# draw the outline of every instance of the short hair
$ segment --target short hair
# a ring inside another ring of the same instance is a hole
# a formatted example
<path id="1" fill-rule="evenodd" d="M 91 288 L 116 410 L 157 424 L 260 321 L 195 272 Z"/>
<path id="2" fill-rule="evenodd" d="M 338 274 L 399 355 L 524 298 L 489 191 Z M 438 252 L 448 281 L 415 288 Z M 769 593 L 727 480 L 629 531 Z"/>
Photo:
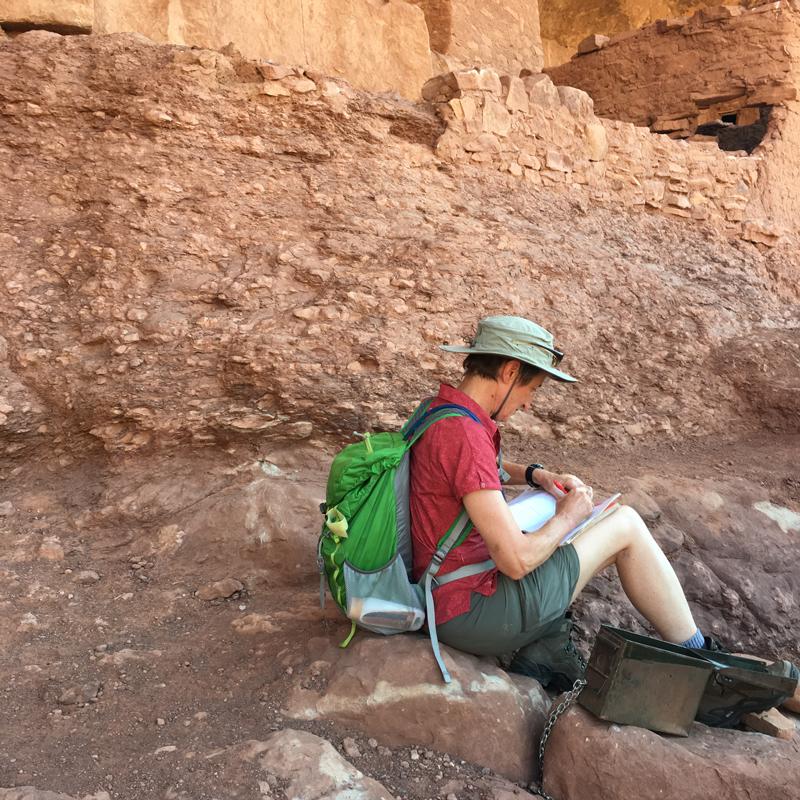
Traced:
<path id="1" fill-rule="evenodd" d="M 467 355 L 463 363 L 463 367 L 466 374 L 473 375 L 493 380 L 497 380 L 500 371 L 505 363 L 514 360 L 520 361 L 520 384 L 526 385 L 532 382 L 543 370 L 521 360 L 501 355 L 482 353 L 472 353 Z"/>

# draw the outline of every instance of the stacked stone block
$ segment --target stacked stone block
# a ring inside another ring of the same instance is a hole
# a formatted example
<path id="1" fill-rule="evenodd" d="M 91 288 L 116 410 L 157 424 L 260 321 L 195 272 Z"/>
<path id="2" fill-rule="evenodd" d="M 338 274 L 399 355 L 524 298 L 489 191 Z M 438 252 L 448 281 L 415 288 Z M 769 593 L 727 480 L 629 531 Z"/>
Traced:
<path id="1" fill-rule="evenodd" d="M 729 114 L 741 114 L 738 125 L 754 120 L 754 110 L 761 106 L 781 104 L 796 98 L 797 89 L 792 80 L 792 46 L 798 43 L 800 7 L 786 1 L 765 3 L 746 10 L 739 6 L 720 6 L 702 9 L 689 18 L 663 19 L 641 29 L 611 37 L 591 36 L 579 44 L 577 53 L 568 63 L 545 70 L 556 83 L 579 87 L 591 95 L 600 116 L 628 121 L 674 137 L 691 136 L 699 126 Z"/>
<path id="2" fill-rule="evenodd" d="M 541 4 L 541 29 L 546 66 L 555 66 L 570 59 L 581 40 L 596 32 L 609 36 L 636 29 L 653 22 L 658 18 L 688 15 L 700 8 L 719 4 L 719 0 L 617 0 L 613 3 L 606 0 L 548 0 Z"/>
<path id="3" fill-rule="evenodd" d="M 590 95 L 574 87 L 556 86 L 546 74 L 500 75 L 490 68 L 450 72 L 428 81 L 423 88 L 423 98 L 436 103 L 447 127 L 437 144 L 437 154 L 453 162 L 478 164 L 507 173 L 533 186 L 582 186 L 595 201 L 659 210 L 678 217 L 715 222 L 736 234 L 759 232 L 759 240 L 772 245 L 778 234 L 764 220 L 757 188 L 759 158 L 724 153 L 715 144 L 677 141 L 630 123 L 597 118 Z"/>

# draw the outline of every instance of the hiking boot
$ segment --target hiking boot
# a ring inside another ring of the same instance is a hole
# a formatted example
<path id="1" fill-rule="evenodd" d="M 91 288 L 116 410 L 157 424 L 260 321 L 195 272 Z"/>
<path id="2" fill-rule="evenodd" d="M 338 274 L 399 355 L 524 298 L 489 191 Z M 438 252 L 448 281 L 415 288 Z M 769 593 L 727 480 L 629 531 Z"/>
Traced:
<path id="1" fill-rule="evenodd" d="M 536 679 L 542 686 L 560 692 L 569 691 L 578 678 L 582 678 L 586 668 L 586 663 L 576 648 L 571 638 L 572 623 L 568 618 L 563 618 L 556 621 L 546 629 L 544 636 L 527 645 L 515 654 L 509 666 L 509 671 Z"/>
<path id="2" fill-rule="evenodd" d="M 698 721 L 713 727 L 732 727 L 738 724 L 744 714 L 764 711 L 779 705 L 794 693 L 800 676 L 797 667 L 789 661 L 781 660 L 765 666 L 760 662 L 753 661 L 752 667 L 746 665 L 747 659 L 733 657 L 726 668 L 727 659 L 721 654 L 716 662 L 711 659 L 717 666 L 706 687 L 696 717 Z"/>
<path id="3" fill-rule="evenodd" d="M 692 648 L 695 649 L 700 649 L 712 652 L 727 653 L 732 652 L 724 646 L 721 642 L 712 636 L 704 636 L 704 643 L 702 648 Z"/>

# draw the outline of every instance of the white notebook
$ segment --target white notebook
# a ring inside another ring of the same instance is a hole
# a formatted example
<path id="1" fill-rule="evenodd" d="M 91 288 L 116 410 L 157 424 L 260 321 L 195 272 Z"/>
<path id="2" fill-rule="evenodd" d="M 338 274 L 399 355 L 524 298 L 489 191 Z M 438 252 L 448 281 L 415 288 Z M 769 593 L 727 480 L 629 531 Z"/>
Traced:
<path id="1" fill-rule="evenodd" d="M 509 508 L 520 529 L 526 532 L 534 532 L 540 528 L 555 515 L 556 505 L 556 499 L 546 491 L 538 489 L 528 489 L 509 502 Z M 621 494 L 618 493 L 595 505 L 590 515 L 564 536 L 559 545 L 568 544 L 592 525 L 612 512 L 618 504 Z"/>

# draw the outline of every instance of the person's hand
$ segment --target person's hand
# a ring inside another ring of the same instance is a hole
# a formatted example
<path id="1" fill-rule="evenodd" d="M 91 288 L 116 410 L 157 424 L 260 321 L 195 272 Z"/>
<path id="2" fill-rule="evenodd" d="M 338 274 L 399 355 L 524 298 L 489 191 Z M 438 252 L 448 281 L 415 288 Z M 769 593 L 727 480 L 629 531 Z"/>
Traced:
<path id="1" fill-rule="evenodd" d="M 574 475 L 570 474 L 561 474 L 555 476 L 556 481 L 562 485 L 568 492 L 573 489 L 577 489 L 586 485 L 581 479 Z M 592 493 L 592 487 L 585 487 L 589 489 L 590 497 Z"/>
<path id="2" fill-rule="evenodd" d="M 556 502 L 556 516 L 562 515 L 567 517 L 573 527 L 577 525 L 591 514 L 593 508 L 591 488 L 584 485 L 580 485 L 561 495 Z"/>
<path id="3" fill-rule="evenodd" d="M 554 473 L 544 470 L 537 470 L 534 478 L 542 488 L 557 499 L 561 497 L 564 493 L 560 487 L 562 487 L 568 494 L 571 490 L 583 487 L 588 488 L 590 500 L 593 494 L 592 487 L 586 486 L 582 480 L 576 476 L 571 474 L 560 474 Z"/>

